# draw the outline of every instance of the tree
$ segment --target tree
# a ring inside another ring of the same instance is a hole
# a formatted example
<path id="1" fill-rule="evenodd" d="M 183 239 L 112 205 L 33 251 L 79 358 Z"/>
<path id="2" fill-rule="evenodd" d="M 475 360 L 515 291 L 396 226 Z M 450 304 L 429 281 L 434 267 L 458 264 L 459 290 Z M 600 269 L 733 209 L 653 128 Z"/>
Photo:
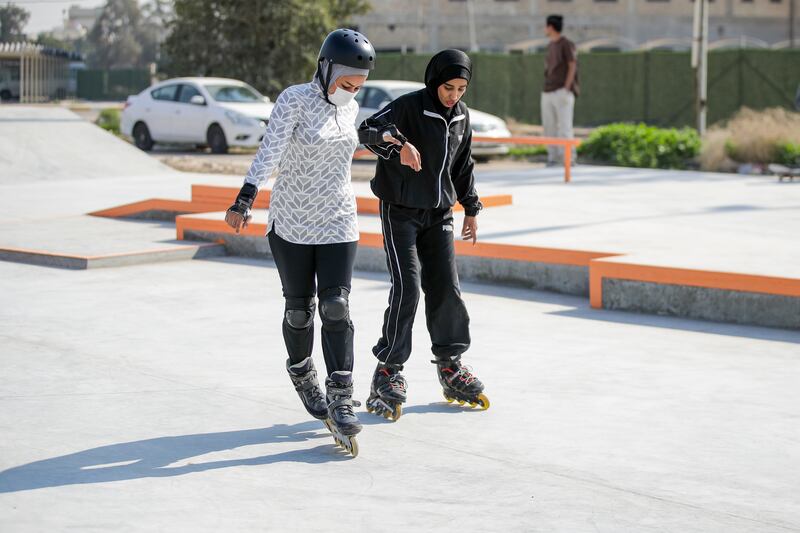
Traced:
<path id="1" fill-rule="evenodd" d="M 366 12 L 368 4 L 363 0 L 174 0 L 174 18 L 164 47 L 169 59 L 165 67 L 170 75 L 224 76 L 245 80 L 267 94 L 274 95 L 287 85 L 309 80 L 315 67 L 319 47 L 326 34 L 337 27 L 345 25 L 352 15 Z"/>
<path id="2" fill-rule="evenodd" d="M 143 49 L 142 52 L 143 58 L 153 62 L 161 63 L 161 45 L 167 36 L 168 28 L 173 15 L 172 10 L 172 0 L 150 0 L 150 2 L 142 5 L 142 15 L 143 19 L 140 29 L 141 41 Z"/>
<path id="3" fill-rule="evenodd" d="M 170 16 L 169 2 L 165 0 L 151 0 L 140 8 L 137 0 L 108 0 L 102 12 L 89 34 L 88 39 L 93 51 L 90 55 L 89 62 L 95 68 L 125 68 L 144 67 L 157 60 L 159 44 L 165 35 L 164 28 Z"/>
<path id="4" fill-rule="evenodd" d="M 72 52 L 75 51 L 75 41 L 69 40 L 63 40 L 58 38 L 47 32 L 40 32 L 37 37 L 35 43 L 44 47 L 58 49 Z"/>
<path id="5" fill-rule="evenodd" d="M 31 14 L 23 8 L 9 3 L 5 6 L 0 6 L 0 42 L 13 42 L 24 41 L 26 38 L 23 32 Z"/>

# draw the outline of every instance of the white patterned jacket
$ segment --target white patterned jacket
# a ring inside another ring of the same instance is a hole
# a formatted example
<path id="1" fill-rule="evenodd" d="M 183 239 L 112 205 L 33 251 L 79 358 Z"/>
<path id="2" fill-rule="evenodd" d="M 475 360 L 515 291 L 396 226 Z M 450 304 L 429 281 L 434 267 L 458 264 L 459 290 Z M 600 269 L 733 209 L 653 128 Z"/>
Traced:
<path id="1" fill-rule="evenodd" d="M 329 104 L 324 98 L 321 86 L 315 81 L 289 87 L 280 94 L 272 111 L 264 138 L 245 178 L 245 182 L 260 188 L 265 185 L 274 171 L 278 171 L 271 194 L 267 233 L 273 229 L 278 236 L 290 242 L 300 244 L 328 244 L 357 241 L 359 237 L 355 197 L 351 183 L 351 167 L 352 157 L 358 143 L 355 121 L 359 108 L 355 100 L 341 107 Z"/>

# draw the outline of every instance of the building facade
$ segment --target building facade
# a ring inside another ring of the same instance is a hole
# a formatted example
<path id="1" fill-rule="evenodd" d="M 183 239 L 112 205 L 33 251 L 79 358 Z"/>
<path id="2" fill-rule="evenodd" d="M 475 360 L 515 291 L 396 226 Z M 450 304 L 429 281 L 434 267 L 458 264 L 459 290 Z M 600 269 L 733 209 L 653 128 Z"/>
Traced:
<path id="1" fill-rule="evenodd" d="M 448 46 L 467 50 L 477 48 L 484 51 L 535 50 L 546 44 L 543 28 L 546 15 L 561 14 L 565 19 L 565 34 L 585 49 L 625 50 L 639 48 L 685 48 L 689 46 L 692 32 L 693 0 L 403 0 L 369 0 L 372 7 L 370 13 L 354 18 L 354 22 L 382 51 L 431 52 Z M 795 6 L 800 0 L 710 0 L 709 39 L 719 47 L 729 46 L 788 47 L 793 37 L 795 46 L 800 46 L 800 26 Z"/>

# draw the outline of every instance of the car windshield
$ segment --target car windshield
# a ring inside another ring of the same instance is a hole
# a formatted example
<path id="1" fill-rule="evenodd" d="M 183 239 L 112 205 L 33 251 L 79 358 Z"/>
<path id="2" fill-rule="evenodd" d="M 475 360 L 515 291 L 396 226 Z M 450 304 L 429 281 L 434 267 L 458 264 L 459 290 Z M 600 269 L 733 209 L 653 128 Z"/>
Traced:
<path id="1" fill-rule="evenodd" d="M 206 89 L 214 100 L 220 102 L 253 103 L 259 103 L 263 102 L 263 97 L 256 91 L 249 86 L 231 85 L 205 85 Z"/>

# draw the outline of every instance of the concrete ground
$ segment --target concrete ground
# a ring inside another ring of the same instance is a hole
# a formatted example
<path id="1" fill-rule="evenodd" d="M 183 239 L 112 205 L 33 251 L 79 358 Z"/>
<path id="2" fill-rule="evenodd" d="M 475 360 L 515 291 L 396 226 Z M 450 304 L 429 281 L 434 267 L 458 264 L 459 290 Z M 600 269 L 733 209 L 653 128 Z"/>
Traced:
<path id="1" fill-rule="evenodd" d="M 800 531 L 798 488 L 800 393 L 800 333 L 588 310 L 584 299 L 465 283 L 465 297 L 472 316 L 474 343 L 466 358 L 484 382 L 493 406 L 485 413 L 444 404 L 435 379 L 423 319 L 417 322 L 414 354 L 406 368 L 411 392 L 404 416 L 394 424 L 359 410 L 365 425 L 358 459 L 339 453 L 320 423 L 307 417 L 286 376 L 280 326 L 282 303 L 277 273 L 270 263 L 220 259 L 77 272 L 0 262 L 0 338 L 4 376 L 0 386 L 0 531 L 325 531 L 344 521 L 351 531 Z M 374 360 L 370 354 L 388 292 L 385 276 L 357 274 L 351 299 L 356 330 L 356 394 L 364 401 Z"/>
<path id="2" fill-rule="evenodd" d="M 0 261 L 0 532 L 69 531 L 328 531 L 341 524 L 353 531 L 579 531 L 759 532 L 800 531 L 800 482 L 800 332 L 589 309 L 586 299 L 464 282 L 464 295 L 472 317 L 473 346 L 465 358 L 484 382 L 493 406 L 486 412 L 445 404 L 431 365 L 421 305 L 415 335 L 416 350 L 406 368 L 411 392 L 404 416 L 394 424 L 359 410 L 365 426 L 355 460 L 339 452 L 322 425 L 305 414 L 286 376 L 280 324 L 283 305 L 277 273 L 270 262 L 223 258 L 76 271 Z M 483 240 L 647 255 L 739 271 L 797 275 L 800 186 L 760 178 L 578 166 L 571 185 L 563 185 L 559 169 L 527 169 L 477 172 L 480 193 L 513 193 L 515 206 L 487 209 L 479 218 Z M 84 213 L 153 197 L 188 199 L 191 183 L 238 183 L 237 178 L 178 173 L 61 110 L 0 108 L 0 241 L 96 254 L 127 251 L 129 243 L 170 241 L 169 228 L 151 222 L 85 221 Z M 374 363 L 371 353 L 388 295 L 388 275 L 356 273 L 351 301 L 356 333 L 356 394 L 365 400 Z"/>

